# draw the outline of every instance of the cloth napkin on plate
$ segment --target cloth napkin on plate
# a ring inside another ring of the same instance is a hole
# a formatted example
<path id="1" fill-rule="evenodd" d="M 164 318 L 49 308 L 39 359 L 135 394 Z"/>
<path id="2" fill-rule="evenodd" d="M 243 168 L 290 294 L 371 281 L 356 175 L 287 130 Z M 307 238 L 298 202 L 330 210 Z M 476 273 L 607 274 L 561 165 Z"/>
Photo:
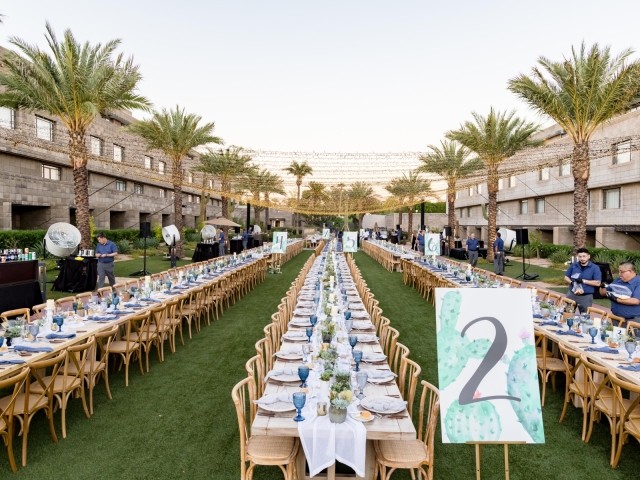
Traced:
<path id="1" fill-rule="evenodd" d="M 306 332 L 300 331 L 289 331 L 283 335 L 284 338 L 293 339 L 306 339 L 307 337 Z"/>
<path id="2" fill-rule="evenodd" d="M 14 346 L 14 350 L 16 351 L 35 352 L 52 352 L 53 348 L 46 346 L 41 346 L 29 345 L 22 344 Z"/>
<path id="3" fill-rule="evenodd" d="M 181 289 L 188 289 L 191 287 L 181 285 L 177 285 L 172 288 Z"/>
<path id="4" fill-rule="evenodd" d="M 281 348 L 279 351 L 272 355 L 276 356 L 277 354 L 281 355 L 302 354 L 302 353 L 301 349 L 294 347 L 284 347 L 286 348 Z"/>
<path id="5" fill-rule="evenodd" d="M 366 370 L 369 379 L 374 378 L 387 378 L 391 376 L 397 377 L 397 374 L 396 374 L 390 370 L 389 371 L 381 370 Z"/>
<path id="6" fill-rule="evenodd" d="M 123 315 L 135 313 L 131 310 L 127 311 L 128 310 L 114 310 L 110 311 L 110 313 L 118 315 Z"/>
<path id="7" fill-rule="evenodd" d="M 179 292 L 174 292 L 167 290 L 168 291 L 163 291 L 163 294 L 168 295 L 178 295 L 181 293 Z"/>
<path id="8" fill-rule="evenodd" d="M 540 323 L 539 325 L 542 326 L 555 326 L 559 327 L 562 325 L 552 320 L 550 321 L 545 321 Z"/>
<path id="9" fill-rule="evenodd" d="M 363 342 L 368 342 L 377 341 L 378 339 L 379 338 L 375 335 L 368 335 L 364 334 L 366 335 L 357 335 L 358 337 L 358 341 Z"/>
<path id="10" fill-rule="evenodd" d="M 281 369 L 275 369 L 268 372 L 265 378 L 266 382 L 270 377 L 282 375 L 298 375 L 298 370 L 296 366 L 296 368 L 290 367 L 285 367 Z"/>
<path id="11" fill-rule="evenodd" d="M 366 362 L 376 362 L 383 361 L 387 358 L 385 354 L 381 353 L 377 353 L 365 352 L 363 354 L 362 360 Z"/>
<path id="12" fill-rule="evenodd" d="M 100 321 L 110 320 L 114 320 L 117 319 L 117 315 L 96 315 L 92 316 L 86 318 L 89 320 Z"/>
<path id="13" fill-rule="evenodd" d="M 618 368 L 631 371 L 640 371 L 640 364 L 636 364 L 634 365 L 622 365 L 618 367 Z"/>
<path id="14" fill-rule="evenodd" d="M 76 337 L 76 333 L 69 332 L 71 333 L 63 333 L 59 334 L 57 333 L 53 333 L 47 334 L 45 338 L 50 339 L 69 339 L 74 338 Z"/>
<path id="15" fill-rule="evenodd" d="M 124 306 L 130 308 L 143 308 L 143 305 L 139 303 L 125 303 Z"/>
<path id="16" fill-rule="evenodd" d="M 23 364 L 26 361 L 19 359 L 15 359 L 13 360 L 0 360 L 0 365 Z"/>
<path id="17" fill-rule="evenodd" d="M 544 315 L 539 314 L 533 314 L 533 318 L 541 319 L 546 317 L 542 316 Z"/>
<path id="18" fill-rule="evenodd" d="M 262 405 L 267 405 L 279 402 L 287 402 L 292 403 L 292 394 L 290 393 L 282 392 L 277 394 L 272 394 L 266 395 L 259 399 L 254 401 L 255 404 Z"/>
<path id="19" fill-rule="evenodd" d="M 604 347 L 589 347 L 584 350 L 586 351 L 597 352 L 613 354 L 617 354 L 620 352 L 616 349 L 614 349 L 607 346 L 602 346 Z"/>
<path id="20" fill-rule="evenodd" d="M 398 400 L 396 401 L 379 401 L 365 402 L 365 406 L 374 410 L 382 412 L 388 411 L 391 412 L 396 412 L 403 409 L 406 406 L 407 402 Z"/>
<path id="21" fill-rule="evenodd" d="M 361 321 L 354 321 L 352 327 L 357 330 L 366 330 L 370 329 L 374 326 L 371 322 Z"/>
<path id="22" fill-rule="evenodd" d="M 150 298 L 142 298 L 141 301 L 143 301 L 151 303 L 163 303 L 159 300 Z"/>
<path id="23" fill-rule="evenodd" d="M 573 330 L 559 330 L 555 332 L 555 333 L 559 335 L 571 335 L 579 337 L 583 337 L 584 336 L 580 333 L 576 332 Z"/>

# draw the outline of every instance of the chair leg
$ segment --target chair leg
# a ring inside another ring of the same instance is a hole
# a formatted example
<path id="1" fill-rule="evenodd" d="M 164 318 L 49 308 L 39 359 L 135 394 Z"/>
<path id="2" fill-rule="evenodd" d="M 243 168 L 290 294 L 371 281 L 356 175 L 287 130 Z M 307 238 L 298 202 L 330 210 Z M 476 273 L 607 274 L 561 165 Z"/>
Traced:
<path id="1" fill-rule="evenodd" d="M 17 472 L 18 470 L 15 460 L 13 450 L 13 424 L 7 426 L 7 443 L 8 455 L 11 468 L 13 472 Z"/>

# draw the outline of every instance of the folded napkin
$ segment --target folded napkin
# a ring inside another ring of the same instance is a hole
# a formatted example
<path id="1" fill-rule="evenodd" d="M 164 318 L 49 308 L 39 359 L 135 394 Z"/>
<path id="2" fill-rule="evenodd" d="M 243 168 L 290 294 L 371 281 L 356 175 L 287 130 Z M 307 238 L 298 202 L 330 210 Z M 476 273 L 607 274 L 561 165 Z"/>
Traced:
<path id="1" fill-rule="evenodd" d="M 398 400 L 396 401 L 381 401 L 365 402 L 365 406 L 374 410 L 379 411 L 391 411 L 395 412 L 401 410 L 406 406 L 407 402 Z"/>
<path id="2" fill-rule="evenodd" d="M 636 364 L 634 365 L 622 365 L 618 367 L 618 368 L 631 371 L 640 371 L 640 364 Z"/>
<path id="3" fill-rule="evenodd" d="M 45 346 L 37 346 L 21 344 L 19 345 L 14 346 L 14 350 L 16 351 L 37 352 L 52 352 L 53 348 Z"/>
<path id="4" fill-rule="evenodd" d="M 267 405 L 279 402 L 285 402 L 292 403 L 292 394 L 283 392 L 276 394 L 272 394 L 266 395 L 259 399 L 254 401 L 255 404 L 262 405 Z"/>
<path id="5" fill-rule="evenodd" d="M 377 370 L 373 370 L 371 371 L 367 370 L 366 372 L 367 374 L 369 379 L 374 378 L 387 378 L 391 376 L 397 377 L 397 375 L 391 371 Z"/>
<path id="6" fill-rule="evenodd" d="M 143 305 L 139 303 L 125 303 L 124 306 L 130 308 L 143 308 Z"/>
<path id="7" fill-rule="evenodd" d="M 19 359 L 15 359 L 13 360 L 0 360 L 0 365 L 23 364 L 26 361 Z"/>
<path id="8" fill-rule="evenodd" d="M 616 349 L 614 349 L 607 346 L 602 346 L 604 347 L 589 347 L 584 350 L 586 351 L 597 352 L 613 354 L 617 354 L 620 352 Z"/>
<path id="9" fill-rule="evenodd" d="M 545 321 L 538 324 L 541 326 L 554 326 L 561 327 L 561 324 L 558 323 L 554 321 Z"/>
<path id="10" fill-rule="evenodd" d="M 542 316 L 544 315 L 539 314 L 533 314 L 533 318 L 541 319 L 546 317 Z"/>
<path id="11" fill-rule="evenodd" d="M 290 367 L 285 367 L 281 369 L 275 369 L 268 372 L 265 378 L 266 382 L 270 377 L 284 375 L 297 375 L 298 373 L 297 366 L 296 368 Z"/>
<path id="12" fill-rule="evenodd" d="M 159 300 L 150 298 L 142 298 L 141 301 L 143 301 L 151 303 L 163 303 Z"/>
<path id="13" fill-rule="evenodd" d="M 299 331 L 289 331 L 283 335 L 284 338 L 295 339 L 305 339 L 307 338 L 306 333 L 307 332 Z"/>
<path id="14" fill-rule="evenodd" d="M 168 291 L 163 291 L 163 294 L 168 295 L 178 295 L 181 293 L 179 292 L 174 292 L 167 290 Z"/>
<path id="15" fill-rule="evenodd" d="M 76 334 L 71 332 L 69 333 L 61 333 L 63 334 L 53 333 L 47 334 L 45 338 L 50 339 L 68 339 L 75 338 Z"/>
<path id="16" fill-rule="evenodd" d="M 559 330 L 555 332 L 555 333 L 559 335 L 571 335 L 579 337 L 583 337 L 584 336 L 580 333 L 576 332 L 573 330 Z"/>
<path id="17" fill-rule="evenodd" d="M 357 330 L 366 330 L 370 329 L 374 326 L 371 322 L 359 321 L 354 321 L 352 327 Z"/>
<path id="18" fill-rule="evenodd" d="M 113 310 L 109 312 L 117 315 L 124 315 L 134 313 L 132 310 Z"/>
<path id="19" fill-rule="evenodd" d="M 87 316 L 87 320 L 101 321 L 108 320 L 113 320 L 117 319 L 117 315 L 96 315 L 88 317 Z"/>
<path id="20" fill-rule="evenodd" d="M 357 335 L 358 337 L 358 341 L 365 342 L 377 341 L 378 339 L 379 338 L 375 335 Z"/>
<path id="21" fill-rule="evenodd" d="M 291 347 L 288 347 L 282 348 L 277 352 L 273 356 L 280 354 L 281 355 L 302 354 L 302 350 L 294 346 Z"/>
<path id="22" fill-rule="evenodd" d="M 382 353 L 378 353 L 364 352 L 362 357 L 363 361 L 376 362 L 382 361 L 386 359 L 386 355 Z"/>
<path id="23" fill-rule="evenodd" d="M 173 288 L 180 289 L 187 289 L 191 288 L 187 286 L 177 285 L 178 286 L 174 286 Z"/>

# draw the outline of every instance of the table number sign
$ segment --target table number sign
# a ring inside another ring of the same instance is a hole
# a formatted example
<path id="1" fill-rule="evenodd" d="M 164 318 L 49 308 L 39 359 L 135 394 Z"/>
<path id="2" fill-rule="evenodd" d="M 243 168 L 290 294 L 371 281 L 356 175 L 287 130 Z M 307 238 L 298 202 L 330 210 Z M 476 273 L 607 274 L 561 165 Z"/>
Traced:
<path id="1" fill-rule="evenodd" d="M 286 253 L 287 245 L 287 232 L 274 232 L 273 237 L 273 241 L 271 251 L 273 253 Z"/>
<path id="2" fill-rule="evenodd" d="M 343 252 L 357 252 L 357 240 L 358 232 L 344 232 L 343 237 Z"/>
<path id="3" fill-rule="evenodd" d="M 437 256 L 441 255 L 441 245 L 440 238 L 439 234 L 426 234 L 425 243 L 425 255 L 432 255 Z"/>
<path id="4" fill-rule="evenodd" d="M 326 228 L 323 228 L 322 233 L 322 239 L 328 240 L 329 238 L 330 240 L 330 230 Z"/>
<path id="5" fill-rule="evenodd" d="M 436 320 L 442 439 L 443 443 L 489 442 L 497 443 L 511 442 L 544 443 L 544 436 L 538 379 L 530 293 L 525 289 L 459 289 L 437 288 L 436 293 Z"/>

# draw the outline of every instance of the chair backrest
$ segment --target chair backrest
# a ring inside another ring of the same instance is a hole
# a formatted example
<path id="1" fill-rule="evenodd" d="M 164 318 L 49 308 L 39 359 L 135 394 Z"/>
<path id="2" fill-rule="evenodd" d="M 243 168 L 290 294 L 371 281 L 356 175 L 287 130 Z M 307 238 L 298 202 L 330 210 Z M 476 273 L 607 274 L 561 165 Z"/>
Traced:
<path id="1" fill-rule="evenodd" d="M 81 301 L 84 306 L 89 305 L 87 304 L 91 302 L 92 296 L 95 294 L 92 292 L 86 292 L 76 295 L 76 301 Z"/>
<path id="2" fill-rule="evenodd" d="M 412 414 L 412 410 L 418 378 L 421 372 L 421 367 L 415 362 L 406 357 L 401 357 L 401 366 L 398 381 L 398 387 L 402 396 L 407 402 L 407 409 L 411 417 Z"/>
<path id="3" fill-rule="evenodd" d="M 581 375 L 579 379 L 576 374 L 582 370 L 581 351 L 565 345 L 563 343 L 559 343 L 558 345 L 561 352 L 569 382 L 572 382 L 577 390 L 580 396 L 584 397 L 588 391 L 588 380 L 586 375 Z"/>
<path id="4" fill-rule="evenodd" d="M 586 313 L 590 315 L 592 319 L 594 318 L 598 318 L 603 319 L 607 316 L 607 312 L 604 310 L 598 308 L 592 307 L 588 307 Z"/>
<path id="5" fill-rule="evenodd" d="M 67 348 L 67 357 L 63 367 L 63 385 L 62 390 L 67 391 L 69 387 L 73 384 L 76 379 L 80 379 L 80 385 L 83 385 L 86 364 L 90 352 L 95 355 L 94 349 L 96 342 L 94 336 L 91 336 L 85 343 L 79 344 L 75 344 Z M 76 370 L 70 375 L 68 370 L 71 364 Z"/>
<path id="6" fill-rule="evenodd" d="M 256 352 L 261 358 L 263 366 L 263 371 L 266 372 L 270 371 L 273 367 L 273 355 L 271 343 L 267 337 L 263 337 L 255 344 Z"/>
<path id="7" fill-rule="evenodd" d="M 89 356 L 88 364 L 85 370 L 91 373 L 95 371 L 97 365 L 101 363 L 107 364 L 109 347 L 119 330 L 119 325 L 113 325 L 107 329 L 100 331 L 95 334 L 95 342 L 99 349 L 97 353 Z"/>
<path id="8" fill-rule="evenodd" d="M 75 301 L 75 296 L 70 296 L 62 298 L 61 298 L 55 301 L 55 304 L 57 312 L 72 310 L 72 305 L 76 300 Z"/>
<path id="9" fill-rule="evenodd" d="M 25 319 L 28 324 L 31 320 L 30 312 L 29 308 L 20 308 L 18 309 L 6 311 L 1 314 L 0 313 L 0 317 L 4 322 L 15 317 L 21 316 Z"/>
<path id="10" fill-rule="evenodd" d="M 620 420 L 623 427 L 628 420 L 631 414 L 638 406 L 640 403 L 640 386 L 622 379 L 618 376 L 617 372 L 612 370 L 609 377 L 614 391 L 617 407 L 613 410 L 621 413 L 622 417 Z M 630 400 L 625 398 L 623 395 L 624 391 L 630 392 Z"/>
<path id="11" fill-rule="evenodd" d="M 36 305 L 32 307 L 33 315 L 31 320 L 36 319 L 43 318 L 45 315 L 46 302 L 42 304 Z"/>
<path id="12" fill-rule="evenodd" d="M 398 375 L 400 375 L 401 359 L 408 356 L 410 352 L 408 348 L 404 345 L 397 341 L 395 351 L 392 359 L 388 360 L 391 362 L 389 364 L 392 371 Z"/>
<path id="13" fill-rule="evenodd" d="M 10 429 L 12 424 L 13 412 L 14 407 L 17 396 L 23 388 L 30 370 L 29 368 L 25 368 L 9 377 L 6 377 L 0 380 L 0 391 L 9 391 L 13 386 L 13 390 L 10 401 L 4 405 L 3 409 L 0 405 L 0 419 L 5 419 L 7 431 L 11 431 Z M 0 432 L 4 429 L 0 428 Z"/>
<path id="14" fill-rule="evenodd" d="M 424 380 L 421 383 L 423 387 L 420 404 L 420 410 L 418 426 L 418 440 L 423 441 L 427 448 L 432 465 L 433 465 L 434 449 L 434 441 L 437 424 L 437 420 L 440 408 L 439 397 L 439 389 Z"/>
<path id="15" fill-rule="evenodd" d="M 561 300 L 562 296 L 558 293 L 554 292 L 549 292 L 548 298 L 547 301 L 548 303 L 552 303 L 556 306 L 560 306 L 561 304 Z"/>
<path id="16" fill-rule="evenodd" d="M 138 288 L 140 287 L 140 283 L 139 279 L 133 279 L 125 282 L 125 285 L 127 290 L 131 290 L 131 287 L 135 287 Z M 143 278 L 142 281 L 144 281 Z"/>
<path id="17" fill-rule="evenodd" d="M 155 324 L 156 328 L 156 333 L 162 332 L 164 330 L 167 323 L 167 313 L 168 305 L 165 303 L 158 306 L 151 308 L 150 313 L 150 318 L 146 328 L 147 334 L 147 338 L 151 338 L 149 336 L 151 333 L 151 324 Z"/>
<path id="18" fill-rule="evenodd" d="M 112 287 L 108 286 L 110 287 L 103 287 L 98 289 L 97 292 L 99 296 L 103 299 L 106 299 L 113 291 Z"/>
<path id="19" fill-rule="evenodd" d="M 30 368 L 30 374 L 27 378 L 24 390 L 25 392 L 23 410 L 25 412 L 29 412 L 33 406 L 40 404 L 43 398 L 47 397 L 49 404 L 53 400 L 53 388 L 55 385 L 55 380 L 60 371 L 60 367 L 66 360 L 68 355 L 67 350 L 63 350 L 53 354 L 42 360 L 31 363 Z M 35 381 L 41 388 L 41 392 L 35 394 L 31 394 L 31 384 Z M 48 384 L 44 382 L 43 377 L 46 376 L 46 370 L 51 368 L 51 373 L 48 375 L 51 380 Z"/>
<path id="20" fill-rule="evenodd" d="M 130 317 L 128 322 L 125 324 L 126 338 L 126 352 L 130 351 L 138 342 L 143 336 L 143 332 L 148 331 L 148 327 L 150 322 L 150 311 L 147 311 Z M 137 333 L 138 341 L 131 338 L 133 332 Z"/>
<path id="21" fill-rule="evenodd" d="M 240 442 L 240 446 L 242 463 L 244 466 L 244 460 L 247 455 L 246 448 L 248 440 L 251 435 L 251 425 L 255 416 L 257 408 L 253 402 L 257 399 L 255 382 L 252 377 L 248 376 L 233 387 L 231 395 L 236 408 L 237 418 L 239 426 Z"/>
<path id="22" fill-rule="evenodd" d="M 256 386 L 256 393 L 257 397 L 261 397 L 264 392 L 264 378 L 266 374 L 263 369 L 263 364 L 262 359 L 260 355 L 256 355 L 252 357 L 246 362 L 245 367 L 247 371 L 249 377 L 253 378 Z"/>
<path id="23" fill-rule="evenodd" d="M 628 321 L 626 323 L 626 331 L 629 332 L 633 333 L 635 337 L 636 337 L 640 336 L 640 322 Z"/>
<path id="24" fill-rule="evenodd" d="M 537 294 L 538 299 L 542 302 L 547 301 L 548 297 L 550 292 L 546 290 L 542 289 L 538 289 Z"/>
<path id="25" fill-rule="evenodd" d="M 594 399 L 598 399 L 603 389 L 608 388 L 611 382 L 610 371 L 607 367 L 591 362 L 588 358 L 585 353 L 581 353 L 580 358 L 587 376 L 590 393 L 592 393 Z M 601 378 L 595 378 L 594 372 L 602 375 Z"/>
<path id="26" fill-rule="evenodd" d="M 392 327 L 388 326 L 385 333 L 384 338 L 385 338 L 383 350 L 388 359 L 392 359 L 394 355 L 397 341 L 399 337 L 399 333 L 398 330 Z"/>
<path id="27" fill-rule="evenodd" d="M 626 322 L 627 322 L 625 318 L 613 314 L 609 312 L 607 312 L 607 319 L 614 325 L 621 328 L 625 327 Z M 613 323 L 616 322 L 618 323 Z"/>

